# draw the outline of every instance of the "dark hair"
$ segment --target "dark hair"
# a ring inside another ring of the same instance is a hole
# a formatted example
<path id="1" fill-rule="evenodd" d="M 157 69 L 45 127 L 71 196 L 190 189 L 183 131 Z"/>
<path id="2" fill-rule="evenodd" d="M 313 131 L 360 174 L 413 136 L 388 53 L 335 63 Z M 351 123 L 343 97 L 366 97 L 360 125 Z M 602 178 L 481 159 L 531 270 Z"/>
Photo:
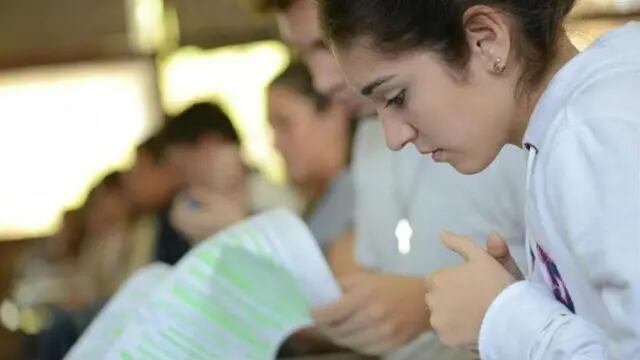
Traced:
<path id="1" fill-rule="evenodd" d="M 152 157 L 154 161 L 159 162 L 163 160 L 167 145 L 167 141 L 161 131 L 160 131 L 150 136 L 145 140 L 139 144 L 136 150 L 138 152 L 144 152 L 148 154 Z"/>
<path id="2" fill-rule="evenodd" d="M 119 171 L 112 171 L 103 177 L 101 181 L 99 182 L 98 186 L 103 186 L 107 188 L 120 188 L 122 185 L 123 177 L 123 173 Z"/>
<path id="3" fill-rule="evenodd" d="M 318 112 L 323 110 L 329 105 L 329 99 L 325 96 L 319 93 L 314 89 L 312 77 L 307 67 L 302 62 L 292 62 L 289 66 L 273 79 L 269 87 L 276 86 L 284 86 L 312 100 L 314 103 Z"/>
<path id="4" fill-rule="evenodd" d="M 247 0 L 248 4 L 252 10 L 260 13 L 264 13 L 278 11 L 286 11 L 290 7 L 291 7 L 294 2 L 299 0 Z"/>
<path id="5" fill-rule="evenodd" d="M 271 82 L 270 86 L 285 86 L 302 95 L 310 99 L 314 102 L 317 111 L 324 111 L 329 105 L 331 100 L 327 97 L 317 92 L 314 87 L 312 77 L 306 65 L 300 62 L 293 62 Z M 352 146 L 359 122 L 358 118 L 355 116 L 349 120 L 348 139 L 349 151 L 347 155 L 347 162 L 350 163 L 352 158 Z"/>
<path id="6" fill-rule="evenodd" d="M 161 132 L 161 135 L 169 146 L 176 144 L 196 144 L 203 136 L 212 134 L 221 136 L 225 140 L 237 144 L 239 143 L 239 137 L 230 119 L 220 106 L 210 103 L 198 103 L 191 106 L 187 109 L 173 118 L 169 118 Z"/>
<path id="7" fill-rule="evenodd" d="M 529 84 L 536 84 L 546 71 L 555 53 L 557 40 L 562 28 L 563 20 L 572 8 L 576 0 L 320 0 L 320 12 L 325 33 L 337 47 L 349 47 L 356 38 L 367 38 L 375 48 L 384 52 L 396 52 L 423 47 L 427 47 L 438 52 L 446 63 L 459 69 L 465 67 L 470 56 L 463 24 L 463 16 L 466 10 L 475 5 L 486 5 L 508 13 L 516 19 L 523 38 L 518 42 L 522 45 L 517 49 L 524 62 L 524 70 L 522 80 Z"/>
<path id="8" fill-rule="evenodd" d="M 65 227 L 67 230 L 67 235 L 72 237 L 65 239 L 68 241 L 65 255 L 69 255 L 75 258 L 78 256 L 82 247 L 86 232 L 86 225 L 85 221 L 86 215 L 86 210 L 83 206 L 78 208 L 65 210 L 62 216 L 62 222 L 61 227 Z"/>
<path id="9" fill-rule="evenodd" d="M 118 191 L 123 190 L 123 173 L 119 171 L 113 171 L 108 173 L 91 188 L 85 200 L 86 205 L 94 200 L 99 189 L 103 189 L 112 190 Z"/>

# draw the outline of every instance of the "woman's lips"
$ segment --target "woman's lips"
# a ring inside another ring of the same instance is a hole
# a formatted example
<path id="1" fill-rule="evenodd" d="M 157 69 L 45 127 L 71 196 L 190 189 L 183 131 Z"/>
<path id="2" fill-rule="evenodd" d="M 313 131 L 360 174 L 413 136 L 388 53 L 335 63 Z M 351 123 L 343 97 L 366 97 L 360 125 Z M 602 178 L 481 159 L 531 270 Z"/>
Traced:
<path id="1" fill-rule="evenodd" d="M 420 153 L 424 155 L 431 155 L 432 159 L 437 162 L 444 162 L 445 160 L 445 153 L 443 149 L 437 148 L 436 149 L 430 150 L 420 150 Z"/>

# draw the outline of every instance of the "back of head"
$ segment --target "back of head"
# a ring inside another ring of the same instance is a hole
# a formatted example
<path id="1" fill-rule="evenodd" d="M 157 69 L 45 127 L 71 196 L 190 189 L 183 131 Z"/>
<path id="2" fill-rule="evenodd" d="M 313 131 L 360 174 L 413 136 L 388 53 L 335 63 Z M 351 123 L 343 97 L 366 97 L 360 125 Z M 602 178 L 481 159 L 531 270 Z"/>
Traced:
<path id="1" fill-rule="evenodd" d="M 224 140 L 235 144 L 239 144 L 239 137 L 230 119 L 220 106 L 210 103 L 198 103 L 191 106 L 184 111 L 173 118 L 169 118 L 161 134 L 169 146 L 178 144 L 187 145 L 194 145 L 205 136 L 211 135 L 219 137 Z"/>
<path id="2" fill-rule="evenodd" d="M 574 5 L 576 0 L 320 0 L 320 11 L 325 33 L 337 47 L 348 48 L 356 41 L 365 40 L 376 49 L 389 54 L 421 48 L 425 48 L 437 52 L 447 64 L 456 67 L 462 67 L 466 65 L 470 55 L 463 22 L 465 12 L 472 7 L 478 5 L 490 7 L 510 15 L 515 24 L 514 35 L 519 47 L 519 54 L 524 64 L 523 80 L 534 83 L 540 80 L 555 55 L 557 41 L 562 30 L 563 21 Z"/>

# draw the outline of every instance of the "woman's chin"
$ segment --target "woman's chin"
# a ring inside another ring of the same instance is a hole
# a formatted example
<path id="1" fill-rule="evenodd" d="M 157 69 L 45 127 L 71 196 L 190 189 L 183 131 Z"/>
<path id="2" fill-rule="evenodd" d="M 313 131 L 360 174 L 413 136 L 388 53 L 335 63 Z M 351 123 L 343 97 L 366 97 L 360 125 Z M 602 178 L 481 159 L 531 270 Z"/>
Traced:
<path id="1" fill-rule="evenodd" d="M 459 159 L 448 159 L 448 163 L 453 166 L 455 170 L 462 174 L 467 175 L 471 175 L 479 173 L 486 169 L 488 165 L 481 162 L 475 161 L 471 159 L 467 159 L 466 161 L 456 161 Z"/>

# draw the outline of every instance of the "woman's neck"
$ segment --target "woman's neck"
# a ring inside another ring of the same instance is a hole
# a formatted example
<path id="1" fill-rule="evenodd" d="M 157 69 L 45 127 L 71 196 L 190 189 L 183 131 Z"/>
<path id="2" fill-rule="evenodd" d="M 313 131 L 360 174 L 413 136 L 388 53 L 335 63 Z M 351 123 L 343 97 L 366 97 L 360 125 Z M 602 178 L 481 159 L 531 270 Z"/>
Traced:
<path id="1" fill-rule="evenodd" d="M 572 44 L 567 35 L 563 33 L 559 42 L 558 52 L 551 65 L 539 85 L 530 92 L 522 96 L 522 102 L 517 114 L 514 128 L 513 128 L 508 142 L 521 148 L 523 139 L 531 117 L 540 99 L 548 87 L 555 75 L 570 61 L 579 53 L 576 47 Z"/>
<path id="2" fill-rule="evenodd" d="M 304 184 L 301 184 L 300 188 L 302 189 L 303 195 L 307 201 L 313 202 L 320 198 L 327 190 L 331 183 L 346 166 L 346 156 L 337 156 L 342 152 L 337 152 L 335 159 L 326 159 L 324 166 L 318 166 L 315 176 Z"/>

